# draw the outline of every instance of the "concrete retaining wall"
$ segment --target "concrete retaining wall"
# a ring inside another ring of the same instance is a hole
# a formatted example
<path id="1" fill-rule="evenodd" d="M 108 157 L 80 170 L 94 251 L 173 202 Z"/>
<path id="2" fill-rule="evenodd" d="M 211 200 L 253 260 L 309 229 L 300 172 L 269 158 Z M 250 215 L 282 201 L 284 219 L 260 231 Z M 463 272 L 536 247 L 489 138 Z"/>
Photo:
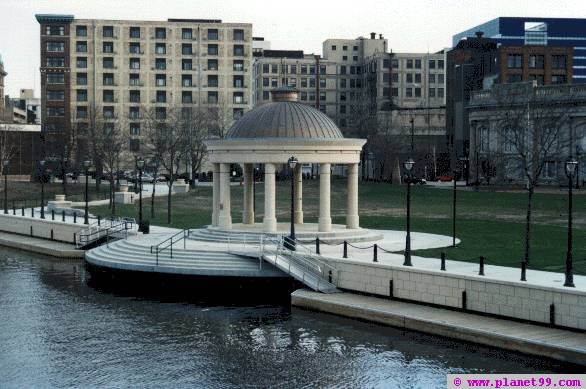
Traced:
<path id="1" fill-rule="evenodd" d="M 391 281 L 393 288 L 392 295 L 397 298 L 458 308 L 463 308 L 463 292 L 466 291 L 466 306 L 468 310 L 543 323 L 550 323 L 550 305 L 554 304 L 554 316 L 556 325 L 586 330 L 586 293 L 580 290 L 545 287 L 519 282 L 501 281 L 480 276 L 476 277 L 439 271 L 396 266 L 345 260 L 330 259 L 326 261 L 339 270 L 334 280 L 337 286 L 344 289 L 389 297 Z"/>
<path id="2" fill-rule="evenodd" d="M 32 228 L 32 236 L 42 238 L 51 239 L 51 231 L 53 231 L 53 240 L 70 243 L 74 243 L 74 233 L 78 235 L 80 231 L 85 226 L 81 223 L 75 224 L 58 220 L 52 221 L 50 212 L 45 214 L 47 219 L 40 219 L 40 213 L 36 212 L 37 217 L 33 218 L 29 216 L 22 216 L 0 213 L 0 231 L 20 234 L 25 235 L 31 235 L 31 226 Z"/>

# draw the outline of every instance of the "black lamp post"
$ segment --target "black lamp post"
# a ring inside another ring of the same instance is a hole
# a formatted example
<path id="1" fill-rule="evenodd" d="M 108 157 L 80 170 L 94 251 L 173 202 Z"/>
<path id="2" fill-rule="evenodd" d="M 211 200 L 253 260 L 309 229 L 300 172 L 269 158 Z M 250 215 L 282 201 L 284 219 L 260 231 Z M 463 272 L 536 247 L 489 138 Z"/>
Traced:
<path id="1" fill-rule="evenodd" d="M 405 253 L 404 266 L 412 266 L 411 257 L 411 248 L 410 225 L 410 210 L 411 206 L 410 201 L 412 176 L 411 172 L 415 164 L 412 158 L 410 158 L 404 162 L 404 168 L 406 172 L 407 190 L 407 195 L 406 226 L 406 238 Z"/>
<path id="2" fill-rule="evenodd" d="M 44 182 L 45 176 L 44 178 L 45 172 L 45 165 L 46 161 L 45 160 L 41 160 L 39 161 L 40 169 L 41 190 L 41 219 L 45 219 L 44 208 Z"/>
<path id="3" fill-rule="evenodd" d="M 257 167 L 256 166 L 253 170 L 253 176 L 254 174 L 253 181 L 253 212 L 255 215 L 256 218 L 256 182 L 259 168 Z"/>
<path id="4" fill-rule="evenodd" d="M 453 209 L 452 238 L 452 247 L 456 247 L 456 215 L 457 193 L 457 178 L 458 170 L 454 168 L 453 175 L 454 175 L 453 180 Z"/>
<path id="5" fill-rule="evenodd" d="M 142 209 L 142 191 L 143 187 L 142 182 L 142 172 L 144 165 L 144 161 L 142 158 L 138 158 L 136 163 L 139 174 L 139 225 L 142 229 L 143 216 Z"/>
<path id="6" fill-rule="evenodd" d="M 565 164 L 565 171 L 568 178 L 568 234 L 566 263 L 565 276 L 565 281 L 564 286 L 569 287 L 574 287 L 573 276 L 573 267 L 572 260 L 573 262 L 572 243 L 572 197 L 573 177 L 577 167 L 578 162 L 570 158 Z"/>
<path id="7" fill-rule="evenodd" d="M 298 163 L 298 159 L 293 156 L 289 158 L 288 163 L 291 173 L 291 214 L 290 231 L 290 235 L 285 241 L 285 247 L 292 251 L 296 250 L 295 223 L 294 225 L 295 207 L 295 200 L 294 202 L 295 194 L 295 168 Z"/>
<path id="8" fill-rule="evenodd" d="M 8 214 L 8 208 L 7 189 L 7 172 L 9 164 L 9 160 L 4 160 L 3 162 L 4 176 L 4 214 Z"/>
<path id="9" fill-rule="evenodd" d="M 89 224 L 88 218 L 89 210 L 88 196 L 89 182 L 89 168 L 91 165 L 91 161 L 86 159 L 83 163 L 83 164 L 85 171 L 85 196 L 84 201 L 85 199 L 84 220 L 84 224 Z"/>

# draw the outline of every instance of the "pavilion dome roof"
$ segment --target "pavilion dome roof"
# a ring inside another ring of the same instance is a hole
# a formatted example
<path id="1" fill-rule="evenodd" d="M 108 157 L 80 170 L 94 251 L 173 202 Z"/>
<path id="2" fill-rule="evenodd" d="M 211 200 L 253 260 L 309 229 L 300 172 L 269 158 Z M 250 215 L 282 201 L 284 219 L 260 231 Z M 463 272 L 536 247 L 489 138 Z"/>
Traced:
<path id="1" fill-rule="evenodd" d="M 310 106 L 297 101 L 297 90 L 289 87 L 282 87 L 271 91 L 272 97 L 272 102 L 253 109 L 236 121 L 227 133 L 226 138 L 231 139 L 285 138 L 290 139 L 340 139 L 344 138 L 341 131 L 329 117 L 320 111 Z"/>

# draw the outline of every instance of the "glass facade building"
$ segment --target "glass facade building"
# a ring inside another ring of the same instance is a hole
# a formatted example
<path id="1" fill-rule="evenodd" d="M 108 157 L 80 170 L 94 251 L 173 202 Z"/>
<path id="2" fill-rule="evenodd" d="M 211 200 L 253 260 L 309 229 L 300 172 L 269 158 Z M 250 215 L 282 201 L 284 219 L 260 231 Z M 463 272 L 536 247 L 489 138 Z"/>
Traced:
<path id="1" fill-rule="evenodd" d="M 573 47 L 573 83 L 586 83 L 586 19 L 560 18 L 539 18 L 517 17 L 499 17 L 457 34 L 453 36 L 453 48 L 462 39 L 468 37 L 474 37 L 476 32 L 480 31 L 484 33 L 484 37 L 496 39 L 498 45 L 535 45 L 568 46 Z"/>

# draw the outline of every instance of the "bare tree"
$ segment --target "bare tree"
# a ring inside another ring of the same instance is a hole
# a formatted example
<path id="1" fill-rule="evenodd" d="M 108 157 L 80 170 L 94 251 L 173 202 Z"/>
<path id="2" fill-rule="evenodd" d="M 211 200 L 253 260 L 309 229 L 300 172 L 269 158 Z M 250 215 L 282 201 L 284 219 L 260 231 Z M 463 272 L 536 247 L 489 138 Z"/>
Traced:
<path id="1" fill-rule="evenodd" d="M 201 166 L 203 160 L 206 154 L 206 149 L 203 140 L 224 124 L 216 122 L 218 118 L 215 112 L 207 108 L 198 107 L 194 108 L 183 108 L 184 122 L 185 126 L 184 137 L 184 153 L 190 166 L 192 180 L 196 176 Z"/>
<path id="2" fill-rule="evenodd" d="M 188 120 L 184 116 L 180 107 L 169 106 L 164 110 L 156 108 L 145 111 L 145 132 L 144 137 L 145 149 L 151 157 L 156 156 L 156 160 L 160 165 L 169 175 L 169 180 L 167 180 L 168 189 L 167 204 L 167 224 L 171 223 L 172 188 L 179 171 L 181 160 L 185 155 L 185 148 L 184 144 L 186 124 Z"/>
<path id="3" fill-rule="evenodd" d="M 572 137 L 571 119 L 574 108 L 570 103 L 573 99 L 570 87 L 559 95 L 555 89 L 561 87 L 537 87 L 532 84 L 516 85 L 507 86 L 503 85 L 493 89 L 493 94 L 498 112 L 496 114 L 497 122 L 496 126 L 497 136 L 503 143 L 502 159 L 504 164 L 520 171 L 525 179 L 528 194 L 526 211 L 524 261 L 528 263 L 530 259 L 531 247 L 531 234 L 533 203 L 533 198 L 536 186 L 540 183 L 545 166 L 550 161 L 559 161 L 572 152 L 568 150 Z"/>
<path id="4" fill-rule="evenodd" d="M 10 133 L 10 125 L 6 125 L 5 127 L 0 130 L 0 165 L 2 165 L 0 168 L 0 175 L 4 174 L 4 167 L 2 161 L 8 160 L 12 159 L 15 153 L 16 149 L 13 142 L 10 138 L 9 131 Z"/>

